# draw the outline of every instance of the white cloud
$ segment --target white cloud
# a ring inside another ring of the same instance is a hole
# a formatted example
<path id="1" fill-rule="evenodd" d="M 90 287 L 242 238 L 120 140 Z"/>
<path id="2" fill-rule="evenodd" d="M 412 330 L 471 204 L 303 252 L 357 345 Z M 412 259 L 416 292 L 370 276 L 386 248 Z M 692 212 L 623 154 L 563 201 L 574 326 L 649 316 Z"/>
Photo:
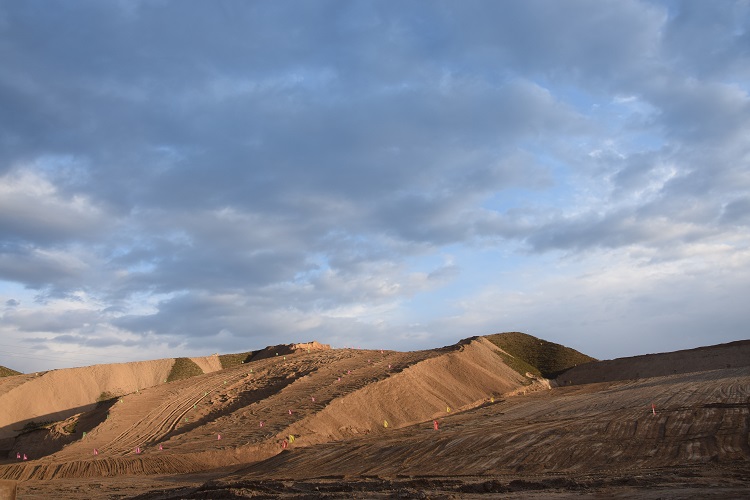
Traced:
<path id="1" fill-rule="evenodd" d="M 0 278 L 9 282 L 2 332 L 35 331 L 37 336 L 94 350 L 120 335 L 134 355 L 147 349 L 241 350 L 313 336 L 336 343 L 388 344 L 402 348 L 427 347 L 494 330 L 519 329 L 584 348 L 589 341 L 603 352 L 628 352 L 634 330 L 653 348 L 712 342 L 711 315 L 725 338 L 744 336 L 742 307 L 724 290 L 744 294 L 750 186 L 750 105 L 747 63 L 748 9 L 746 3 L 598 2 L 422 2 L 319 4 L 277 2 L 206 5 L 168 1 L 115 4 L 84 0 L 73 9 L 61 4 L 38 10 L 23 2 L 3 6 L 0 81 Z"/>

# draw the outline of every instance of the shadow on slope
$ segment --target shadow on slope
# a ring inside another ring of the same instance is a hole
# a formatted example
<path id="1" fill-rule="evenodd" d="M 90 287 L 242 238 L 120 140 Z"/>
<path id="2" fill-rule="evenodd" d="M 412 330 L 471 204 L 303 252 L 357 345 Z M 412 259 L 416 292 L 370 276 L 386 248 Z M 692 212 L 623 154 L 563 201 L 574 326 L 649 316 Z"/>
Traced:
<path id="1" fill-rule="evenodd" d="M 117 401 L 116 397 L 91 405 L 72 409 L 76 414 L 62 421 L 53 421 L 51 416 L 42 416 L 15 424 L 14 429 L 19 432 L 16 437 L 3 440 L 0 455 L 8 458 L 8 464 L 15 459 L 17 453 L 25 454 L 31 459 L 37 459 L 57 452 L 70 443 L 81 439 L 105 420 L 110 409 Z"/>

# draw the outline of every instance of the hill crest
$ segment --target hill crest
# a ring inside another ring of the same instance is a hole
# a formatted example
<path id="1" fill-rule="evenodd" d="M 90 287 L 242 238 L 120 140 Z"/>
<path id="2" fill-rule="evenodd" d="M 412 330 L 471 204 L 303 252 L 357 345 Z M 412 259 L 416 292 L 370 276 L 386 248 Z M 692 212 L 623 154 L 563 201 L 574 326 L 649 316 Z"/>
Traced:
<path id="1" fill-rule="evenodd" d="M 483 336 L 513 359 L 503 356 L 506 363 L 520 373 L 524 374 L 528 372 L 538 377 L 540 376 L 549 379 L 554 379 L 560 374 L 575 366 L 595 361 L 596 359 L 566 346 L 548 341 L 520 332 L 507 332 Z"/>
<path id="2" fill-rule="evenodd" d="M 2 366 L 0 366 L 0 378 L 10 376 L 21 375 L 22 373 L 6 367 Z"/>

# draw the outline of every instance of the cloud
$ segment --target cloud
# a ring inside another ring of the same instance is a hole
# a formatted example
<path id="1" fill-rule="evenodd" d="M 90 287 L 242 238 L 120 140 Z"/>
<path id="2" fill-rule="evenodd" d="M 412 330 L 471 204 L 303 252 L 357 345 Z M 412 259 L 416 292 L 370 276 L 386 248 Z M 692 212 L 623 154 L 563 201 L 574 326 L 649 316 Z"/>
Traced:
<path id="1" fill-rule="evenodd" d="M 611 335 L 622 339 L 632 327 L 652 331 L 689 327 L 673 312 L 710 302 L 725 314 L 728 333 L 741 310 L 704 298 L 710 288 L 690 288 L 687 273 L 662 282 L 681 287 L 680 301 L 662 301 L 667 285 L 654 286 L 649 273 L 688 261 L 715 263 L 744 254 L 750 184 L 746 166 L 750 151 L 747 45 L 749 12 L 743 1 L 718 4 L 626 1 L 613 4 L 582 0 L 567 2 L 413 2 L 383 3 L 323 1 L 314 3 L 82 2 L 54 5 L 32 1 L 0 6 L 0 108 L 0 296 L 7 303 L 0 328 L 14 338 L 56 339 L 57 346 L 107 346 L 119 337 L 134 354 L 177 346 L 188 351 L 244 350 L 291 338 L 371 344 L 380 336 L 403 348 L 449 342 L 450 331 L 477 334 L 504 328 L 503 319 L 556 335 L 551 322 L 529 321 L 553 307 L 558 322 L 566 323 L 560 301 L 582 318 L 586 302 L 601 323 L 611 314 L 629 312 Z M 612 279 L 600 301 L 586 276 L 599 272 L 601 259 L 610 259 L 619 274 L 636 280 Z M 704 278 L 741 292 L 746 275 L 730 275 L 704 269 Z M 490 316 L 492 298 L 516 305 L 523 314 Z M 608 303 L 634 287 L 643 292 L 622 311 Z M 599 339 L 592 329 L 565 328 L 565 339 Z M 575 284 L 590 290 L 580 302 L 564 295 Z M 637 320 L 639 307 L 654 325 Z"/>

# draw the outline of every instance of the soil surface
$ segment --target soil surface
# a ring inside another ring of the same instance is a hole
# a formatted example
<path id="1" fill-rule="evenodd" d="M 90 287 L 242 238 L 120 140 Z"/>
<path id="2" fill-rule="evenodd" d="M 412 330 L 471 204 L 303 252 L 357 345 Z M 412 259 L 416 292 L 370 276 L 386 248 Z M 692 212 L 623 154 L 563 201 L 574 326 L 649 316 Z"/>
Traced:
<path id="1" fill-rule="evenodd" d="M 342 349 L 296 351 L 217 371 L 215 361 L 207 359 L 205 369 L 216 370 L 187 380 L 160 384 L 155 372 L 121 384 L 141 387 L 39 429 L 18 434 L 17 423 L 1 427 L 6 436 L 0 479 L 16 486 L 18 499 L 53 498 L 79 499 L 318 498 L 659 498 L 750 498 L 750 366 L 750 342 L 732 345 L 730 362 L 718 355 L 715 347 L 635 358 L 630 368 L 620 359 L 611 371 L 638 371 L 639 379 L 610 375 L 605 382 L 587 383 L 585 376 L 602 377 L 602 367 L 581 369 L 560 386 L 524 377 L 506 366 L 490 342 L 478 337 L 438 350 L 403 352 Z M 33 399 L 50 392 L 39 381 L 44 375 L 18 375 L 0 384 L 0 402 L 12 390 Z M 72 377 L 54 391 L 98 391 L 103 386 L 81 390 Z M 59 413 L 60 401 L 51 401 L 41 414 Z M 33 416 L 16 409 L 16 422 L 33 420 Z M 167 364 L 153 365 L 157 376 L 166 378 Z M 642 373 L 661 373 L 647 379 Z"/>

